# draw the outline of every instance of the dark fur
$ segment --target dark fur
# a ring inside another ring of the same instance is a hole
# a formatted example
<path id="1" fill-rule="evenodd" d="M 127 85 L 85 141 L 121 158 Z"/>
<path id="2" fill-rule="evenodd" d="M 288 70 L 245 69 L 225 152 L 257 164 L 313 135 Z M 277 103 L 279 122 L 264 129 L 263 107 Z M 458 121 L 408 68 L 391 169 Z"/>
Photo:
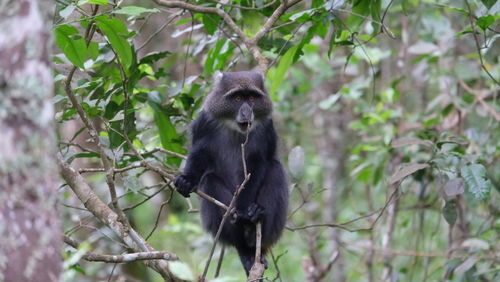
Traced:
<path id="1" fill-rule="evenodd" d="M 252 72 L 241 72 L 239 73 L 225 73 L 207 99 L 204 108 L 191 126 L 192 138 L 192 145 L 183 175 L 176 177 L 175 184 L 178 191 L 186 196 L 197 188 L 229 206 L 229 204 L 237 187 L 243 182 L 244 175 L 241 157 L 241 145 L 245 139 L 245 134 L 227 124 L 235 121 L 238 110 L 227 96 L 233 93 L 263 95 L 252 103 L 255 118 L 246 147 L 246 162 L 248 171 L 252 176 L 239 196 L 236 205 L 237 221 L 226 221 L 220 239 L 224 243 L 234 246 L 237 250 L 247 274 L 254 262 L 255 248 L 255 223 L 260 220 L 262 224 L 262 251 L 264 255 L 279 238 L 285 225 L 288 202 L 288 184 L 284 169 L 277 157 L 277 136 L 270 116 L 272 108 L 272 104 L 265 90 L 260 74 Z M 221 208 L 203 199 L 201 199 L 201 217 L 204 228 L 215 236 L 225 211 Z M 221 108 L 217 109 L 217 102 Z"/>

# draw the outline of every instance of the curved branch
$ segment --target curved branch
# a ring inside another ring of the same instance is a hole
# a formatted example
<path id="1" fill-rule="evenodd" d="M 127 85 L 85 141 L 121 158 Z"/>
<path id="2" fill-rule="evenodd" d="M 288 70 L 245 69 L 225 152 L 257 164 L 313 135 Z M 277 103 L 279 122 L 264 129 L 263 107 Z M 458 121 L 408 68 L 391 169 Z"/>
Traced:
<path id="1" fill-rule="evenodd" d="M 79 173 L 67 163 L 58 157 L 57 161 L 60 168 L 62 177 L 78 198 L 93 215 L 117 234 L 129 248 L 137 252 L 148 252 L 155 251 L 143 238 L 139 236 L 135 230 L 119 221 L 119 216 L 103 202 L 99 198 L 92 190 Z M 148 260 L 144 263 L 156 271 L 164 278 L 169 281 L 175 281 L 176 278 L 168 271 L 168 265 L 166 261 L 160 260 Z"/>

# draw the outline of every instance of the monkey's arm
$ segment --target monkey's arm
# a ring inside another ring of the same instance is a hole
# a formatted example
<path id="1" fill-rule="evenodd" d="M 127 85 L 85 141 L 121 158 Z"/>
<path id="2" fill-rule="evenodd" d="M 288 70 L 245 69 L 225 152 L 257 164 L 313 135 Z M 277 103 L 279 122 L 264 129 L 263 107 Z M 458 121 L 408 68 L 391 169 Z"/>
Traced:
<path id="1" fill-rule="evenodd" d="M 194 192 L 198 185 L 200 180 L 209 164 L 210 160 L 209 155 L 206 149 L 201 146 L 195 146 L 191 151 L 188 157 L 185 168 L 183 173 L 175 178 L 174 183 L 177 189 L 177 191 L 185 197 L 189 197 L 190 192 Z"/>
<path id="2" fill-rule="evenodd" d="M 192 147 L 189 153 L 183 173 L 175 178 L 174 183 L 177 189 L 177 191 L 185 197 L 189 197 L 189 194 L 194 191 L 197 187 L 201 178 L 204 174 L 208 167 L 211 167 L 211 153 L 209 147 L 209 131 L 206 117 L 203 113 L 193 122 L 192 129 L 193 136 L 192 143 Z"/>

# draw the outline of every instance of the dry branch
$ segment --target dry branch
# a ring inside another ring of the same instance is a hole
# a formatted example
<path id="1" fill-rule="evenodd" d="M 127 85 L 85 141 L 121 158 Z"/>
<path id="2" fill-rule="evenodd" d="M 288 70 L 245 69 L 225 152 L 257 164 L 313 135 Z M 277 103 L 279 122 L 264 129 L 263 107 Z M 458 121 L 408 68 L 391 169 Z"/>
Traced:
<path id="1" fill-rule="evenodd" d="M 152 251 L 150 252 L 145 252 L 131 253 L 120 255 L 109 255 L 97 254 L 93 252 L 87 252 L 82 258 L 88 261 L 97 261 L 111 263 L 121 263 L 132 262 L 140 260 L 153 260 L 157 259 L 172 260 L 178 260 L 177 255 L 164 251 Z M 65 235 L 63 239 L 65 243 L 71 246 L 76 249 L 78 249 L 80 245 L 76 240 L 70 237 Z"/>
<path id="2" fill-rule="evenodd" d="M 254 263 L 249 273 L 248 280 L 246 281 L 257 281 L 261 279 L 265 270 L 265 266 L 261 261 L 261 252 L 262 230 L 262 225 L 259 221 L 256 225 L 256 251 L 255 256 Z"/>

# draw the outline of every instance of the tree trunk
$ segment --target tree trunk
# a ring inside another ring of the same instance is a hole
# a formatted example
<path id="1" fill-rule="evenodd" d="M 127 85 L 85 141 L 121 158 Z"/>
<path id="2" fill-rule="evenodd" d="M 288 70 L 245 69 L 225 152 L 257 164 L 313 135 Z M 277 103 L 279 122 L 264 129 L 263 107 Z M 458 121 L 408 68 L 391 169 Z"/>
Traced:
<path id="1" fill-rule="evenodd" d="M 0 281 L 59 281 L 61 272 L 60 235 L 59 221 L 56 209 L 56 200 L 58 173 L 55 158 L 55 140 L 53 124 L 53 104 L 51 99 L 53 91 L 53 78 L 50 65 L 51 35 L 51 24 L 49 11 L 53 11 L 52 2 L 47 0 L 8 0 L 0 2 L 0 154 Z"/>

